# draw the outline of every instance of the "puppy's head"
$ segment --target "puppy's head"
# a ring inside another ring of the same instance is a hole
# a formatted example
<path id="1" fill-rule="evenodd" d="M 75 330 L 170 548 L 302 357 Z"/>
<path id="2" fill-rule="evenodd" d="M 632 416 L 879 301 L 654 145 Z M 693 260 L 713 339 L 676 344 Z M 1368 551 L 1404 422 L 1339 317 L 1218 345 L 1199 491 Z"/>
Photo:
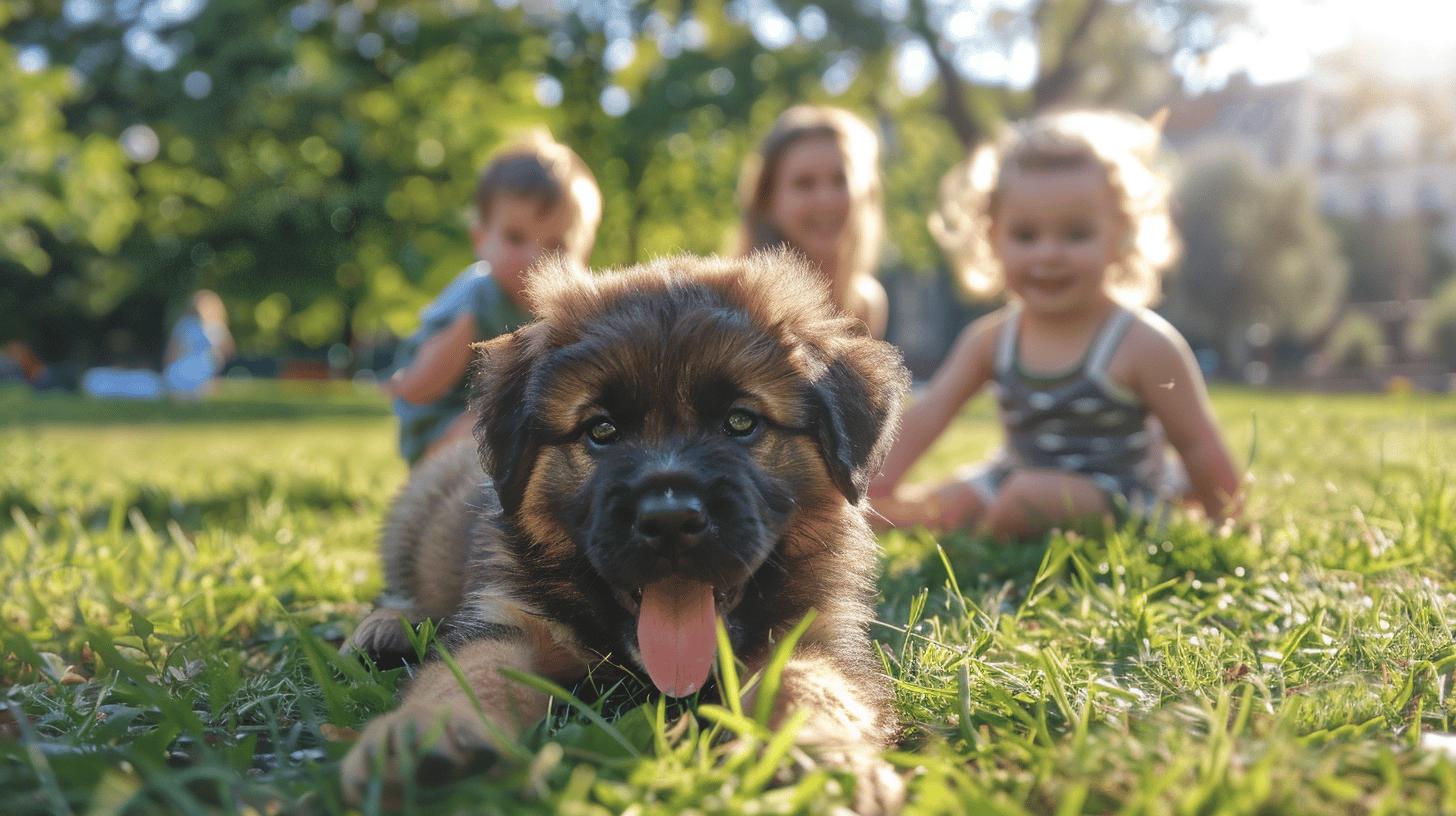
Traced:
<path id="1" fill-rule="evenodd" d="M 745 592 L 794 528 L 861 500 L 892 436 L 908 378 L 896 350 L 867 336 L 862 323 L 835 313 L 803 263 L 784 253 L 742 259 L 674 258 L 595 277 L 549 262 L 537 270 L 530 289 L 537 322 L 482 346 L 476 387 L 477 435 L 486 472 L 494 479 L 507 517 L 522 532 L 519 559 L 534 576 L 559 576 L 544 602 L 553 614 L 606 637 L 638 658 L 660 690 L 680 697 L 701 687 L 714 659 L 716 619 L 733 616 Z"/>

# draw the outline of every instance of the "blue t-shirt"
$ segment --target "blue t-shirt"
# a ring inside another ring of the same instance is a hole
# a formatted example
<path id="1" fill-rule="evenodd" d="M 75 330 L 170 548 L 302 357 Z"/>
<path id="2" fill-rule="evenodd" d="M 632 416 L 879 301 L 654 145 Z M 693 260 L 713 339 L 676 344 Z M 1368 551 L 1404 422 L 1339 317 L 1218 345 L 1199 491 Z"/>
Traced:
<path id="1" fill-rule="evenodd" d="M 442 293 L 421 312 L 419 329 L 399 346 L 394 362 L 396 371 L 412 363 L 423 345 L 450 325 L 463 314 L 473 315 L 475 323 L 474 342 L 481 342 L 514 330 L 531 319 L 530 315 L 514 303 L 490 274 L 490 266 L 484 262 L 477 262 L 464 270 Z M 400 421 L 400 453 L 411 465 L 420 458 L 429 445 L 441 436 L 455 419 L 467 410 L 469 376 L 462 376 L 452 389 L 434 402 L 415 405 L 397 397 L 392 405 Z"/>
<path id="2" fill-rule="evenodd" d="M 183 393 L 195 393 L 207 385 L 218 372 L 222 362 L 220 350 L 225 340 L 225 333 L 220 327 L 205 325 L 197 316 L 189 314 L 181 318 L 173 328 L 171 339 L 177 351 L 176 357 L 164 370 L 163 377 L 168 390 Z"/>

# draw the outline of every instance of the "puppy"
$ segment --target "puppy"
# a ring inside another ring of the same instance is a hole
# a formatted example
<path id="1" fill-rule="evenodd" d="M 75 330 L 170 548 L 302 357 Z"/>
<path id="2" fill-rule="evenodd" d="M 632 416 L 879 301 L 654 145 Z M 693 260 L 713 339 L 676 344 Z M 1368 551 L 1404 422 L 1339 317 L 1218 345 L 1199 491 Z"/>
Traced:
<path id="1" fill-rule="evenodd" d="M 785 252 L 740 259 L 673 258 L 592 277 L 549 262 L 532 277 L 530 298 L 539 320 L 480 347 L 475 385 L 479 457 L 468 447 L 449 451 L 418 468 L 394 506 L 383 537 L 387 597 L 351 638 L 351 648 L 375 655 L 408 652 L 400 621 L 441 620 L 449 648 L 480 704 L 480 713 L 446 665 L 427 663 L 396 710 L 371 722 L 343 764 L 345 792 L 357 797 L 373 772 L 375 755 L 414 735 L 444 734 L 427 747 L 428 766 L 459 766 L 544 716 L 547 695 L 508 680 L 500 669 L 530 672 L 570 685 L 605 660 L 641 669 L 660 691 L 676 698 L 693 694 L 709 679 L 716 652 L 715 623 L 722 620 L 735 652 L 752 670 L 763 665 L 777 642 L 813 608 L 819 614 L 790 657 L 775 704 L 775 726 L 799 709 L 811 712 L 799 740 L 852 765 L 858 775 L 856 807 L 870 812 L 897 808 L 900 780 L 875 756 L 896 730 L 889 684 L 873 652 L 867 629 L 872 618 L 878 548 L 865 518 L 864 492 L 892 439 L 909 379 L 896 349 L 869 337 L 863 324 L 832 309 L 811 268 Z"/>

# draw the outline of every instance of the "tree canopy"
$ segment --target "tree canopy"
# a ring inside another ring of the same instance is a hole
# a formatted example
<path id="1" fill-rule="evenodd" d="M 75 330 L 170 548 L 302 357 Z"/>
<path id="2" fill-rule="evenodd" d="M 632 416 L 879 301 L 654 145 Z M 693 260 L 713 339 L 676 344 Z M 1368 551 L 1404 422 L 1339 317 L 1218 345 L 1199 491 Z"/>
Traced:
<path id="1" fill-rule="evenodd" d="M 1268 341 L 1308 341 L 1328 326 L 1344 302 L 1350 276 L 1334 230 L 1321 219 L 1310 180 L 1291 174 L 1269 174 L 1238 148 L 1226 145 L 1209 148 L 1189 158 L 1179 185 L 1177 199 L 1178 226 L 1184 244 L 1182 265 L 1168 286 L 1167 308 L 1171 319 L 1195 342 L 1223 350 L 1237 359 L 1243 357 L 1250 327 L 1258 326 L 1254 337 Z"/>
<path id="2" fill-rule="evenodd" d="M 726 251 L 737 217 L 734 189 L 741 161 L 781 109 L 798 101 L 825 101 L 851 108 L 876 124 L 885 142 L 887 269 L 935 272 L 942 263 L 925 227 L 939 176 L 1002 120 L 1058 104 L 1117 104 L 1151 111 L 1174 84 L 1173 59 L 1213 46 L 1212 34 L 1236 19 L 1226 2 L 1046 0 L 971 8 L 946 0 L 864 3 L 853 0 L 723 0 L 582 3 L 535 0 L 305 0 L 23 0 L 0 7 L 0 175 L 8 194 L 0 206 L 0 324 L 53 360 L 143 362 L 160 354 L 166 325 L 189 291 L 206 286 L 223 294 L 243 350 L 268 353 L 409 331 L 419 307 L 470 259 L 466 214 L 474 175 L 492 152 L 530 128 L 545 127 L 583 154 L 603 187 L 605 210 L 593 264 L 614 266 L 673 251 Z"/>

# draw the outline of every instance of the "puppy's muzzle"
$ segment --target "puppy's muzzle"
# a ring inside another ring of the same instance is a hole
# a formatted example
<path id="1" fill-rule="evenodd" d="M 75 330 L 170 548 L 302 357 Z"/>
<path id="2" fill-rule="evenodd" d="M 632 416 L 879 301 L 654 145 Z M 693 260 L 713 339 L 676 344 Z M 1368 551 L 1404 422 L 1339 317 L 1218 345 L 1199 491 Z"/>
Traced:
<path id="1" fill-rule="evenodd" d="M 622 606 L 635 615 L 645 586 L 674 577 L 712 586 L 720 614 L 735 608 L 748 582 L 771 546 L 766 540 L 763 528 L 746 496 L 747 490 L 737 479 L 719 477 L 713 482 L 683 467 L 647 466 L 635 473 L 618 476 L 606 491 L 608 498 L 599 517 L 608 523 L 595 527 L 589 549 L 595 569 L 605 578 Z M 692 460 L 690 466 L 711 470 L 699 460 Z"/>

